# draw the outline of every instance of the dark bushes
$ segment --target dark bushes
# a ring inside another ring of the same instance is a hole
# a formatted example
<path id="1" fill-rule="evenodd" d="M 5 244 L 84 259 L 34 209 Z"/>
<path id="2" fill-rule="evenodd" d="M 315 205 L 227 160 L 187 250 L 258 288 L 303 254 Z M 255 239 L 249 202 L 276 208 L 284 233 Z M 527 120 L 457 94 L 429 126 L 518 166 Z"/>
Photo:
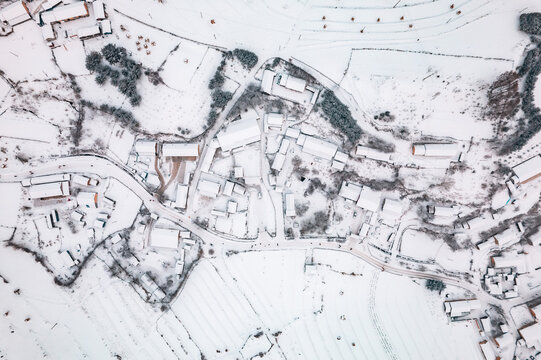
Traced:
<path id="1" fill-rule="evenodd" d="M 533 35 L 541 35 L 541 13 L 530 13 L 526 14 L 520 14 L 520 30 L 528 34 Z"/>
<path id="2" fill-rule="evenodd" d="M 348 107 L 342 103 L 340 101 L 336 96 L 332 90 L 325 90 L 322 95 L 323 100 L 320 104 L 322 110 L 326 118 L 330 121 L 331 125 L 341 131 L 347 137 L 350 142 L 354 143 L 360 138 L 362 131 L 353 117 Z"/>
<path id="3" fill-rule="evenodd" d="M 131 105 L 136 106 L 140 104 L 142 99 L 137 90 L 137 80 L 142 76 L 142 66 L 138 63 L 128 57 L 126 49 L 118 47 L 113 44 L 109 44 L 102 48 L 101 55 L 96 52 L 91 52 L 86 58 L 86 68 L 96 73 L 95 81 L 100 85 L 104 85 L 109 78 L 112 85 L 117 86 L 120 92 L 129 98 Z M 104 57 L 110 65 L 118 65 L 121 69 L 120 71 L 106 64 L 101 63 Z"/>
<path id="4" fill-rule="evenodd" d="M 246 69 L 251 69 L 257 64 L 258 60 L 258 58 L 256 54 L 247 50 L 241 49 L 234 49 L 233 52 L 233 56 L 237 58 Z"/>

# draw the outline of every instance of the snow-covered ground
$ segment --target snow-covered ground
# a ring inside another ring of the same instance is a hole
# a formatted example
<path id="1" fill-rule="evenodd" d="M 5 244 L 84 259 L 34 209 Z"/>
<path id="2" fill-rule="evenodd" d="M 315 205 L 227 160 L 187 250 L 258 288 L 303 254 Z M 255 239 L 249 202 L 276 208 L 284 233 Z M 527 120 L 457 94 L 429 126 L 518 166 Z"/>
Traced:
<path id="1" fill-rule="evenodd" d="M 2 246 L 0 253 L 4 260 L 0 265 L 0 273 L 6 281 L 0 284 L 2 298 L 1 355 L 19 354 L 24 358 L 50 357 L 59 359 L 70 358 L 107 358 L 117 355 L 126 358 L 196 359 L 203 355 L 208 359 L 235 359 L 241 351 L 248 358 L 258 354 L 260 347 L 246 345 L 247 340 L 261 332 L 271 345 L 271 351 L 263 359 L 288 358 L 395 359 L 427 359 L 440 356 L 446 359 L 481 359 L 474 336 L 474 325 L 468 322 L 448 324 L 441 308 L 441 297 L 427 291 L 424 286 L 405 278 L 381 273 L 353 256 L 338 252 L 317 250 L 313 253 L 315 269 L 305 268 L 306 252 L 301 250 L 251 252 L 204 260 L 194 268 L 186 285 L 172 305 L 170 311 L 162 312 L 146 305 L 126 283 L 110 275 L 100 258 L 106 255 L 100 252 L 88 265 L 88 271 L 69 289 L 57 287 L 39 265 L 23 253 Z"/>

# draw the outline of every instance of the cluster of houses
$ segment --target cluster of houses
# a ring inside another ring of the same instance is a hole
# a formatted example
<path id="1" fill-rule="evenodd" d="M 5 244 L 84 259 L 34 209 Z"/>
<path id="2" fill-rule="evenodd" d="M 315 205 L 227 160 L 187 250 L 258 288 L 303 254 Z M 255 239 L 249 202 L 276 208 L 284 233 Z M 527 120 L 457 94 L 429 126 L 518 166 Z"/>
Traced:
<path id="1" fill-rule="evenodd" d="M 54 174 L 27 178 L 21 181 L 22 186 L 26 188 L 28 198 L 36 204 L 52 208 L 47 214 L 38 216 L 34 221 L 39 232 L 59 228 L 62 219 L 59 213 L 58 206 L 67 211 L 66 221 L 70 221 L 75 226 L 85 229 L 90 239 L 94 238 L 95 232 L 105 227 L 112 211 L 114 210 L 116 201 L 100 193 L 97 187 L 99 183 L 98 179 L 79 174 Z M 65 250 L 60 255 L 62 260 L 67 267 L 75 265 L 79 262 L 71 251 Z"/>
<path id="2" fill-rule="evenodd" d="M 34 5 L 22 0 L 20 0 L 11 4 L 0 10 L 0 15 L 1 35 L 7 35 L 13 31 L 13 27 L 28 20 L 34 19 L 41 28 L 44 41 L 49 42 L 51 47 L 59 46 L 53 42 L 62 38 L 76 38 L 83 40 L 98 36 L 112 34 L 112 28 L 110 20 L 108 19 L 104 4 L 102 0 L 89 1 L 78 1 L 65 3 L 61 0 L 46 0 Z M 62 25 L 69 22 L 70 26 L 65 27 Z"/>

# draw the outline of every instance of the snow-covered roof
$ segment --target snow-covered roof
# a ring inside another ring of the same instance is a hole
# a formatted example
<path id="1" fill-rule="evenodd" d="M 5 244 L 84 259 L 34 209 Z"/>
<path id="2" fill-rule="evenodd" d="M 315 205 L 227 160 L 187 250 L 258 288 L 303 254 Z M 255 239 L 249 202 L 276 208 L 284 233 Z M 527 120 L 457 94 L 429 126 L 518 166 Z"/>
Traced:
<path id="1" fill-rule="evenodd" d="M 381 198 L 381 193 L 373 190 L 365 186 L 363 186 L 358 200 L 356 204 L 357 206 L 370 211 L 375 212 L 378 210 L 380 204 Z"/>
<path id="2" fill-rule="evenodd" d="M 173 249 L 177 249 L 179 247 L 180 231 L 179 229 L 153 228 L 150 234 L 149 246 L 154 247 Z"/>
<path id="3" fill-rule="evenodd" d="M 459 212 L 459 208 L 455 206 L 448 207 L 442 206 L 435 206 L 434 209 L 434 216 L 443 217 L 452 217 L 457 216 Z"/>
<path id="4" fill-rule="evenodd" d="M 229 200 L 227 204 L 227 211 L 230 213 L 235 213 L 237 212 L 238 204 L 237 202 Z"/>
<path id="5" fill-rule="evenodd" d="M 469 313 L 473 310 L 480 309 L 481 305 L 480 301 L 476 299 L 470 299 L 466 300 L 445 301 L 446 308 L 446 312 L 450 314 L 451 317 L 455 317 L 464 315 Z"/>
<path id="6" fill-rule="evenodd" d="M 112 32 L 112 28 L 110 20 L 105 19 L 105 20 L 98 21 L 98 23 L 101 29 L 102 34 L 111 34 Z"/>
<path id="7" fill-rule="evenodd" d="M 77 29 L 77 36 L 81 39 L 96 36 L 101 34 L 101 31 L 98 25 L 90 25 L 92 26 L 88 26 Z"/>
<path id="8" fill-rule="evenodd" d="M 484 216 L 481 216 L 477 217 L 468 221 L 467 224 L 468 228 L 473 230 L 481 227 L 484 225 L 489 224 L 491 220 L 490 218 Z"/>
<path id="9" fill-rule="evenodd" d="M 47 0 L 42 3 L 41 6 L 43 10 L 48 10 L 57 5 L 61 3 L 63 1 L 61 0 Z"/>
<path id="10" fill-rule="evenodd" d="M 234 183 L 230 181 L 226 181 L 223 192 L 223 194 L 227 196 L 231 196 L 233 191 L 234 185 L 235 185 Z"/>
<path id="11" fill-rule="evenodd" d="M 524 266 L 525 259 L 525 255 L 518 255 L 516 254 L 512 255 L 508 255 L 508 254 L 505 256 L 498 256 L 492 257 L 492 262 L 495 268 L 521 267 Z"/>
<path id="12" fill-rule="evenodd" d="M 188 191 L 188 185 L 178 184 L 177 186 L 175 203 L 175 207 L 178 208 L 182 209 L 186 208 L 187 199 Z"/>
<path id="13" fill-rule="evenodd" d="M 356 149 L 356 155 L 365 157 L 371 159 L 381 161 L 389 161 L 390 159 L 390 154 L 380 152 L 375 149 L 364 146 L 358 145 Z"/>
<path id="14" fill-rule="evenodd" d="M 70 194 L 69 185 L 69 181 L 63 181 L 61 182 L 47 183 L 29 186 L 29 196 L 33 199 L 54 197 L 61 196 L 66 196 Z"/>
<path id="15" fill-rule="evenodd" d="M 95 192 L 86 192 L 82 191 L 77 194 L 77 202 L 79 206 L 93 207 L 97 207 L 98 198 L 98 194 Z"/>
<path id="16" fill-rule="evenodd" d="M 87 5 L 85 1 L 78 1 L 64 6 L 59 6 L 47 11 L 40 14 L 41 18 L 44 22 L 57 22 L 66 21 L 82 17 L 88 16 L 89 14 Z"/>
<path id="17" fill-rule="evenodd" d="M 41 184 L 50 183 L 54 182 L 69 181 L 71 178 L 70 174 L 50 174 L 52 175 L 47 175 L 28 178 L 22 180 L 21 182 L 22 186 L 27 186 Z"/>
<path id="18" fill-rule="evenodd" d="M 261 133 L 259 125 L 255 118 L 248 118 L 236 121 L 228 125 L 226 129 L 222 130 L 217 136 L 222 151 L 228 151 L 260 140 Z"/>
<path id="19" fill-rule="evenodd" d="M 261 91 L 264 93 L 271 94 L 272 90 L 273 83 L 276 73 L 270 70 L 264 70 L 261 83 Z"/>
<path id="20" fill-rule="evenodd" d="M 361 227 L 358 235 L 362 238 L 365 238 L 367 236 L 370 229 L 370 225 L 367 223 L 363 223 Z"/>
<path id="21" fill-rule="evenodd" d="M 274 160 L 272 164 L 272 169 L 279 171 L 281 171 L 285 161 L 285 155 L 281 153 L 277 153 Z"/>
<path id="22" fill-rule="evenodd" d="M 266 122 L 268 127 L 281 127 L 284 121 L 284 115 L 279 113 L 266 113 L 265 116 Z"/>
<path id="23" fill-rule="evenodd" d="M 347 163 L 349 157 L 348 154 L 345 153 L 340 151 L 337 151 L 334 157 L 334 160 L 344 163 Z"/>
<path id="24" fill-rule="evenodd" d="M 218 195 L 220 188 L 221 184 L 212 181 L 206 180 L 200 180 L 197 188 L 201 194 L 202 195 L 210 197 L 215 197 Z"/>
<path id="25" fill-rule="evenodd" d="M 512 169 L 515 174 L 519 179 L 520 183 L 524 183 L 533 179 L 541 175 L 541 156 L 537 155 L 513 167 Z"/>
<path id="26" fill-rule="evenodd" d="M 412 151 L 413 155 L 425 156 L 432 157 L 453 157 L 457 155 L 458 149 L 456 144 L 413 144 Z"/>
<path id="27" fill-rule="evenodd" d="M 296 216 L 295 203 L 294 199 L 294 195 L 293 193 L 289 193 L 285 195 L 286 215 L 286 216 L 290 217 L 292 216 Z"/>
<path id="28" fill-rule="evenodd" d="M 541 230 L 537 229 L 539 230 L 535 233 L 529 236 L 529 240 L 531 241 L 534 246 L 537 246 L 541 244 Z"/>
<path id="29" fill-rule="evenodd" d="M 386 198 L 384 200 L 382 209 L 384 213 L 394 216 L 399 216 L 402 212 L 402 203 L 398 200 L 390 199 Z"/>
<path id="30" fill-rule="evenodd" d="M 0 20 L 6 22 L 10 25 L 13 26 L 23 22 L 31 18 L 31 17 L 25 3 L 21 0 L 7 6 L 0 11 Z"/>
<path id="31" fill-rule="evenodd" d="M 56 35 L 53 28 L 51 24 L 45 24 L 45 25 L 41 27 L 42 32 L 42 36 L 45 41 L 50 41 L 56 39 Z"/>
<path id="32" fill-rule="evenodd" d="M 282 74 L 280 78 L 279 84 L 291 90 L 302 92 L 305 90 L 306 86 L 306 80 L 288 75 L 289 74 Z"/>
<path id="33" fill-rule="evenodd" d="M 162 147 L 162 155 L 166 157 L 199 157 L 199 144 L 195 143 L 164 143 Z"/>
<path id="34" fill-rule="evenodd" d="M 154 141 L 144 140 L 139 140 L 135 142 L 135 152 L 139 155 L 155 155 L 156 153 L 156 144 L 158 144 Z"/>
<path id="35" fill-rule="evenodd" d="M 280 147 L 278 152 L 285 155 L 288 149 L 290 144 L 290 140 L 286 139 L 282 139 Z"/>
<path id="36" fill-rule="evenodd" d="M 72 183 L 85 186 L 88 186 L 90 181 L 90 178 L 86 176 L 77 174 L 72 176 Z"/>
<path id="37" fill-rule="evenodd" d="M 497 241 L 500 248 L 504 248 L 512 245 L 520 240 L 520 236 L 518 235 L 516 230 L 512 228 L 509 228 L 505 230 L 495 235 L 494 234 L 494 239 Z"/>
<path id="38" fill-rule="evenodd" d="M 347 199 L 351 200 L 355 202 L 357 201 L 361 192 L 362 188 L 360 185 L 357 185 L 343 181 L 339 193 L 339 195 Z"/>
<path id="39" fill-rule="evenodd" d="M 105 13 L 104 4 L 102 0 L 97 0 L 92 3 L 94 14 L 96 20 L 101 20 L 106 18 Z"/>
<path id="40" fill-rule="evenodd" d="M 344 170 L 346 164 L 342 162 L 338 161 L 337 161 L 333 159 L 331 165 L 332 168 L 337 170 L 340 171 Z"/>
<path id="41" fill-rule="evenodd" d="M 513 335 L 510 333 L 505 333 L 495 338 L 494 339 L 494 340 L 496 344 L 499 348 L 504 348 L 511 345 L 515 343 L 515 339 Z"/>
<path id="42" fill-rule="evenodd" d="M 300 129 L 296 128 L 289 127 L 286 129 L 285 136 L 290 137 L 296 139 L 298 138 L 301 132 L 300 133 Z"/>
<path id="43" fill-rule="evenodd" d="M 486 341 L 483 341 L 479 343 L 481 350 L 486 360 L 496 360 L 496 356 L 494 350 L 490 344 Z"/>
<path id="44" fill-rule="evenodd" d="M 532 348 L 530 347 L 535 347 L 536 349 L 540 349 L 541 339 L 541 323 L 535 323 L 518 331 L 524 340 L 525 340 L 527 347 Z"/>
<path id="45" fill-rule="evenodd" d="M 337 145 L 333 144 L 311 136 L 307 136 L 304 142 L 302 150 L 312 155 L 319 157 L 323 159 L 330 160 L 333 158 L 336 153 L 338 148 Z"/>

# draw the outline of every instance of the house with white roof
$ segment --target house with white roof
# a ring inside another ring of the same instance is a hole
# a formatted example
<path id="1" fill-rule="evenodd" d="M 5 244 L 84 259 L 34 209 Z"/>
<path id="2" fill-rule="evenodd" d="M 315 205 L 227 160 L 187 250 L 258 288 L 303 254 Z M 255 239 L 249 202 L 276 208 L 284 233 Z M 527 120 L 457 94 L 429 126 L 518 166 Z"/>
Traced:
<path id="1" fill-rule="evenodd" d="M 473 310 L 477 310 L 481 308 L 481 304 L 479 300 L 475 299 L 466 299 L 468 300 L 463 300 L 445 301 L 444 304 L 445 312 L 451 317 L 456 317 L 465 315 L 469 314 Z"/>
<path id="2" fill-rule="evenodd" d="M 307 82 L 306 84 L 306 80 L 299 78 L 286 74 L 280 74 L 279 77 L 278 83 L 279 85 L 291 90 L 299 92 L 303 92 L 306 88 Z"/>
<path id="3" fill-rule="evenodd" d="M 518 179 L 520 184 L 526 183 L 537 178 L 541 175 L 541 155 L 537 155 L 513 167 L 512 169 L 515 175 Z"/>
<path id="4" fill-rule="evenodd" d="M 97 0 L 93 2 L 92 5 L 94 12 L 94 16 L 96 20 L 102 20 L 106 18 L 105 9 L 104 4 L 102 0 Z"/>
<path id="5" fill-rule="evenodd" d="M 516 230 L 512 228 L 507 228 L 507 229 L 493 236 L 499 247 L 501 249 L 511 246 L 516 243 L 520 241 L 520 237 L 517 230 Z"/>
<path id="6" fill-rule="evenodd" d="M 166 249 L 178 249 L 180 240 L 180 230 L 176 229 L 160 228 L 153 228 L 150 233 L 149 246 L 154 247 Z"/>
<path id="7" fill-rule="evenodd" d="M 134 145 L 135 151 L 139 156 L 155 156 L 157 152 L 157 142 L 149 140 L 137 140 Z"/>
<path id="8" fill-rule="evenodd" d="M 261 137 L 261 131 L 258 123 L 255 118 L 246 118 L 231 123 L 217 135 L 218 142 L 223 151 L 228 151 L 259 141 Z"/>
<path id="9" fill-rule="evenodd" d="M 91 208 L 97 208 L 98 204 L 98 194 L 95 192 L 84 192 L 82 191 L 77 194 L 77 204 L 82 207 Z"/>
<path id="10" fill-rule="evenodd" d="M 307 153 L 326 160 L 332 160 L 336 153 L 339 146 L 311 136 L 307 136 L 302 145 L 302 150 Z"/>
<path id="11" fill-rule="evenodd" d="M 345 198 L 345 199 L 356 203 L 359 198 L 362 188 L 360 185 L 353 184 L 346 181 L 343 181 L 339 192 L 339 196 L 341 196 Z"/>
<path id="12" fill-rule="evenodd" d="M 208 180 L 203 180 L 203 179 L 199 181 L 197 188 L 202 196 L 212 197 L 216 197 L 219 193 L 221 185 L 219 183 Z"/>
<path id="13" fill-rule="evenodd" d="M 505 348 L 514 344 L 515 342 L 515 337 L 510 333 L 508 332 L 494 338 L 494 341 L 498 348 Z"/>
<path id="14" fill-rule="evenodd" d="M 391 157 L 390 154 L 381 152 L 375 149 L 360 145 L 359 144 L 356 148 L 356 155 L 358 156 L 363 157 L 374 160 L 381 161 L 389 162 Z"/>
<path id="15" fill-rule="evenodd" d="M 402 203 L 398 200 L 391 199 L 387 198 L 385 198 L 383 202 L 383 205 L 382 210 L 383 214 L 396 218 L 400 216 L 402 213 Z"/>
<path id="16" fill-rule="evenodd" d="M 452 143 L 450 144 L 414 144 L 412 147 L 412 154 L 417 156 L 436 157 L 448 158 L 458 156 L 458 148 L 456 144 Z"/>
<path id="17" fill-rule="evenodd" d="M 101 31 L 100 27 L 96 24 L 97 25 L 93 25 L 82 27 L 78 29 L 77 30 L 77 35 L 80 40 L 83 40 L 91 38 L 97 36 L 101 35 Z"/>
<path id="18" fill-rule="evenodd" d="M 199 143 L 164 143 L 162 146 L 162 156 L 167 157 L 176 157 L 193 158 L 197 158 L 199 155 Z"/>
<path id="19" fill-rule="evenodd" d="M 4 22 L 10 25 L 10 26 L 14 26 L 21 23 L 31 19 L 31 16 L 26 4 L 26 3 L 20 0 L 7 6 L 0 10 L 0 22 Z"/>
<path id="20" fill-rule="evenodd" d="M 45 24 L 56 23 L 74 20 L 83 17 L 89 16 L 89 12 L 88 7 L 86 1 L 77 1 L 66 5 L 54 7 L 52 9 L 40 12 L 40 19 L 41 25 Z"/>
<path id="21" fill-rule="evenodd" d="M 285 162 L 286 157 L 285 156 L 285 155 L 281 153 L 277 153 L 274 159 L 271 167 L 272 169 L 277 171 L 281 171 Z"/>
<path id="22" fill-rule="evenodd" d="M 537 322 L 533 324 L 525 327 L 519 330 L 520 334 L 525 341 L 528 348 L 534 348 L 541 351 L 541 324 Z"/>
<path id="23" fill-rule="evenodd" d="M 176 192 L 176 196 L 174 206 L 177 208 L 184 209 L 186 208 L 188 192 L 188 186 L 183 184 L 178 184 L 177 187 Z"/>
<path id="24" fill-rule="evenodd" d="M 358 200 L 357 201 L 356 206 L 372 212 L 376 212 L 379 208 L 381 200 L 381 193 L 373 190 L 368 187 L 363 186 Z"/>
<path id="25" fill-rule="evenodd" d="M 43 184 L 33 185 L 28 188 L 29 195 L 31 199 L 43 199 L 57 197 L 61 197 L 70 195 L 69 182 L 67 181 L 60 181 L 62 182 L 45 183 Z"/>
<path id="26" fill-rule="evenodd" d="M 282 127 L 284 122 L 284 114 L 276 113 L 266 113 L 264 116 L 264 121 L 266 132 L 270 129 L 274 129 L 281 130 Z"/>
<path id="27" fill-rule="evenodd" d="M 271 95 L 272 93 L 272 88 L 274 83 L 274 79 L 276 75 L 274 71 L 266 69 L 263 73 L 261 84 L 261 91 L 264 93 Z"/>
<path id="28" fill-rule="evenodd" d="M 296 216 L 296 211 L 295 207 L 294 194 L 292 193 L 287 193 L 289 194 L 285 194 L 285 214 L 287 217 L 291 217 Z"/>

